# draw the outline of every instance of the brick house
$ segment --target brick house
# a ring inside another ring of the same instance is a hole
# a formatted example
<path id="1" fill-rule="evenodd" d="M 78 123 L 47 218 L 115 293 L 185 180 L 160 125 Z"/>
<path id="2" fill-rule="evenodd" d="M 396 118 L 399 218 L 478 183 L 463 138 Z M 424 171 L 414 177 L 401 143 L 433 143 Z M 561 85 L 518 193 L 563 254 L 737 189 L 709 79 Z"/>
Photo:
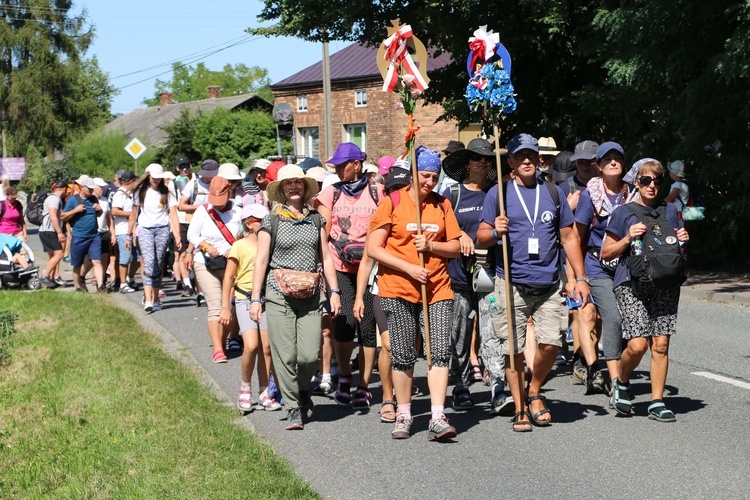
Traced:
<path id="1" fill-rule="evenodd" d="M 382 92 L 383 79 L 378 69 L 376 57 L 378 48 L 355 43 L 330 56 L 332 124 L 333 130 L 332 138 L 333 148 L 343 142 L 354 142 L 367 152 L 370 159 L 377 160 L 380 156 L 389 155 L 396 156 L 404 151 L 403 143 L 406 126 L 406 114 L 399 106 L 398 94 Z M 325 124 L 323 100 L 322 65 L 320 61 L 270 86 L 276 103 L 288 103 L 294 114 L 294 130 L 298 156 L 312 156 L 324 161 L 332 156 L 332 152 L 325 151 L 324 130 Z M 442 150 L 450 140 L 459 139 L 459 130 L 456 121 L 435 121 L 444 111 L 442 106 L 434 104 L 423 106 L 420 100 L 414 114 L 416 122 L 421 128 L 417 135 L 417 144 L 422 144 L 431 149 Z M 428 60 L 428 72 L 444 67 L 451 62 L 451 54 L 444 53 Z M 478 136 L 475 131 L 469 138 Z"/>

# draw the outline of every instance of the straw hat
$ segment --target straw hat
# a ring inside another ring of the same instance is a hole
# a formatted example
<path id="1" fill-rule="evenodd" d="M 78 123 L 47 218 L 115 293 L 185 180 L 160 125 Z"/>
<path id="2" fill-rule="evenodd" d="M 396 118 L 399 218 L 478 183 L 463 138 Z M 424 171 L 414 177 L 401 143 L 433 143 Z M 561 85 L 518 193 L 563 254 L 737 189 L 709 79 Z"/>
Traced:
<path id="1" fill-rule="evenodd" d="M 269 184 L 267 188 L 267 196 L 270 201 L 281 203 L 286 202 L 282 189 L 283 182 L 290 179 L 300 179 L 305 185 L 305 194 L 303 202 L 306 203 L 320 191 L 316 180 L 306 176 L 302 168 L 297 165 L 286 165 L 278 171 L 277 179 Z"/>

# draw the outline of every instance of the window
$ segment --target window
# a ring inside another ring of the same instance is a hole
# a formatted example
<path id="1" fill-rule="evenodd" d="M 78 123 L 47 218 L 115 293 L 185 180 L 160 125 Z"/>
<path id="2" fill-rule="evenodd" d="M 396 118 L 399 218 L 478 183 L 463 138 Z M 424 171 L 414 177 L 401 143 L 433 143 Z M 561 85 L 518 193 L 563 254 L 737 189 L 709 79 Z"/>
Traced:
<path id="1" fill-rule="evenodd" d="M 366 126 L 363 122 L 359 124 L 350 124 L 344 125 L 345 131 L 345 142 L 351 142 L 357 145 L 361 150 L 366 151 Z"/>
<path id="2" fill-rule="evenodd" d="M 355 107 L 366 107 L 367 105 L 367 92 L 366 88 L 361 90 L 356 90 L 355 93 Z"/>
<path id="3" fill-rule="evenodd" d="M 308 110 L 308 100 L 307 95 L 299 95 L 301 96 L 297 96 L 297 111 L 300 112 L 307 112 Z"/>
<path id="4" fill-rule="evenodd" d="M 301 127 L 297 129 L 297 155 L 302 156 L 315 158 L 319 157 L 319 149 L 320 145 L 319 132 L 319 127 Z"/>

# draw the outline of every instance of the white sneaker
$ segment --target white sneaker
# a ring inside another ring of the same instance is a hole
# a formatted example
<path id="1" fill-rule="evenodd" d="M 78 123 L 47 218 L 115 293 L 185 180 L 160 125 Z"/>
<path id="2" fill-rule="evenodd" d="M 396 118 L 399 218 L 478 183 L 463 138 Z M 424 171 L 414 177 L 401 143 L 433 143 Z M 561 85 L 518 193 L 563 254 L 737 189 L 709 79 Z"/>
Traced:
<path id="1" fill-rule="evenodd" d="M 146 301 L 144 304 L 144 311 L 147 312 L 151 312 L 154 308 L 154 304 L 151 302 Z"/>

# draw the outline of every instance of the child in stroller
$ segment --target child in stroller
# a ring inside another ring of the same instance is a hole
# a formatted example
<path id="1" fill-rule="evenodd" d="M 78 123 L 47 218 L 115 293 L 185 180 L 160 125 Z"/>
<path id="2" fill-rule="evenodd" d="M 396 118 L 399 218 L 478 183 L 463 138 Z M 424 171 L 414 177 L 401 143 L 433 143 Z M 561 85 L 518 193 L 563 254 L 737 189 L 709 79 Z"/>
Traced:
<path id="1" fill-rule="evenodd" d="M 38 269 L 34 264 L 34 257 L 33 252 L 30 247 L 21 240 L 13 236 L 4 234 L 0 234 L 0 288 L 18 288 L 22 286 L 32 290 L 40 288 L 40 282 L 38 276 Z"/>

